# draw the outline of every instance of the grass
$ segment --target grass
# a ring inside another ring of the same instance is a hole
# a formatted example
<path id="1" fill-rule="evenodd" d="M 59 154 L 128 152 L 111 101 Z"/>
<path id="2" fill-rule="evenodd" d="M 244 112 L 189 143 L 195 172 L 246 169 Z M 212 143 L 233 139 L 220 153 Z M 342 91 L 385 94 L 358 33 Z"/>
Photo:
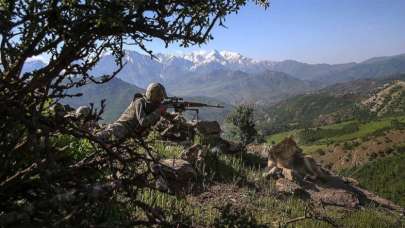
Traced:
<path id="1" fill-rule="evenodd" d="M 393 155 L 370 162 L 360 167 L 354 168 L 353 169 L 344 171 L 343 173 L 351 176 L 358 180 L 361 186 L 374 192 L 395 202 L 404 207 L 405 207 L 405 171 L 405 156 L 404 149 L 405 151 L 405 146 L 396 149 L 397 153 Z"/>
<path id="2" fill-rule="evenodd" d="M 307 154 L 311 154 L 315 152 L 320 149 L 323 150 L 324 150 L 328 147 L 327 146 L 326 144 L 314 144 L 312 145 L 301 145 L 300 147 L 306 155 Z"/>
<path id="3" fill-rule="evenodd" d="M 300 143 L 299 137 L 299 133 L 305 129 L 297 129 L 285 132 L 283 132 L 271 135 L 266 138 L 267 143 L 271 143 L 273 142 L 278 143 L 282 141 L 285 137 L 293 136 L 298 142 L 299 146 L 303 149 L 304 153 L 310 154 L 314 152 L 319 149 L 327 149 L 328 144 L 332 144 L 344 142 L 356 139 L 360 139 L 380 132 L 391 128 L 391 121 L 395 119 L 401 122 L 405 122 L 405 116 L 401 116 L 397 117 L 389 117 L 378 120 L 371 121 L 367 123 L 363 123 L 359 124 L 359 130 L 354 132 L 341 135 L 337 135 L 332 137 L 322 138 L 310 144 L 306 144 Z M 346 125 L 356 123 L 356 121 L 348 121 L 346 122 L 319 127 L 322 129 L 341 129 Z"/>
<path id="4" fill-rule="evenodd" d="M 400 116 L 402 117 L 391 117 L 369 122 L 364 124 L 360 124 L 359 129 L 357 132 L 352 133 L 334 137 L 328 139 L 335 141 L 336 142 L 340 142 L 354 139 L 358 138 L 362 138 L 367 136 L 381 129 L 387 128 L 391 127 L 391 121 L 394 119 L 400 120 L 398 121 L 403 122 L 405 121 L 405 116 Z M 321 140 L 321 142 L 323 141 L 325 140 Z"/>
<path id="5" fill-rule="evenodd" d="M 205 179 L 207 188 L 200 194 L 189 195 L 181 197 L 171 195 L 154 190 L 146 189 L 139 192 L 140 200 L 156 207 L 160 207 L 169 214 L 168 220 L 181 221 L 192 227 L 210 227 L 229 224 L 233 222 L 231 227 L 246 227 L 248 223 L 252 227 L 282 225 L 287 221 L 304 215 L 305 208 L 309 207 L 308 202 L 294 197 L 281 197 L 275 193 L 274 187 L 275 183 L 262 177 L 263 170 L 258 159 L 253 156 L 227 155 L 222 154 L 218 155 L 212 155 L 206 163 Z M 398 215 L 371 206 L 361 210 L 356 210 L 349 213 L 332 208 L 321 211 L 343 227 L 398 227 L 405 222 L 399 219 Z M 289 225 L 286 227 L 332 227 L 328 223 L 315 219 L 306 219 Z M 167 147 L 159 143 L 154 146 L 163 157 L 178 157 L 181 151 L 181 147 Z M 229 203 L 232 205 L 232 210 L 224 211 L 223 207 Z M 220 186 L 219 190 L 214 191 L 207 186 Z M 317 149 L 315 145 L 311 149 Z"/>

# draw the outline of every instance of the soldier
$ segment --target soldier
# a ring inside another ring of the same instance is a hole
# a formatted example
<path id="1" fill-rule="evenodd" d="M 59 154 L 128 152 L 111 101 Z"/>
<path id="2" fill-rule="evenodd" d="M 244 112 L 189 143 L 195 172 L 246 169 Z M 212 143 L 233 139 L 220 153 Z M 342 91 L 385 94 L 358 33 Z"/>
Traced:
<path id="1" fill-rule="evenodd" d="M 162 115 L 166 115 L 167 107 L 161 103 L 167 96 L 165 89 L 160 83 L 150 83 L 147 88 L 145 95 L 139 94 L 135 94 L 134 99 L 127 108 L 121 115 L 118 120 L 113 123 L 108 125 L 105 129 L 95 135 L 102 141 L 108 141 L 121 142 L 131 136 L 140 137 L 146 135 L 147 129 L 157 123 Z"/>

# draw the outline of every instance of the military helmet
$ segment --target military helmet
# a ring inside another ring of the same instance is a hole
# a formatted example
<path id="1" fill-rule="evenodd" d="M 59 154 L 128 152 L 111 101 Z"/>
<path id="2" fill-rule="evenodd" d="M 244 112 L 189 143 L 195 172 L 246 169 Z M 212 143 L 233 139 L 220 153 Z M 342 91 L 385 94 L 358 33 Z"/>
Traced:
<path id="1" fill-rule="evenodd" d="M 160 102 L 165 98 L 167 97 L 166 91 L 163 85 L 159 83 L 152 83 L 148 85 L 145 95 L 148 101 L 149 100 L 151 102 Z"/>

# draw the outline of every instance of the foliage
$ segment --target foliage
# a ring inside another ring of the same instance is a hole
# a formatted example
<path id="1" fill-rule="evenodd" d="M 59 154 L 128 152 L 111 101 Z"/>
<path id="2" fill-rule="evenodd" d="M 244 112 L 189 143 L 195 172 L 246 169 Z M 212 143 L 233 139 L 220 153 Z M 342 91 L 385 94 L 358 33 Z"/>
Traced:
<path id="1" fill-rule="evenodd" d="M 402 171 L 405 169 L 405 165 L 404 161 L 405 157 L 405 153 L 400 152 L 401 148 L 397 148 L 396 151 L 397 153 L 391 156 L 386 157 L 372 161 L 360 167 L 356 167 L 350 170 L 347 170 L 342 173 L 352 176 L 357 179 L 362 187 L 368 189 L 401 205 L 401 206 L 405 206 L 405 182 L 403 181 L 405 178 L 405 173 Z"/>
<path id="2" fill-rule="evenodd" d="M 83 159 L 88 155 L 90 154 L 93 148 L 89 140 L 87 139 L 78 139 L 72 136 L 68 135 L 64 135 L 60 134 L 61 135 L 58 135 L 52 140 L 56 148 L 64 148 L 66 153 L 68 157 L 70 157 L 75 160 L 79 160 Z"/>
<path id="3" fill-rule="evenodd" d="M 252 142 L 258 134 L 256 128 L 255 130 L 254 115 L 254 107 L 250 105 L 239 105 L 227 116 L 226 121 L 236 127 L 236 134 L 243 145 L 246 145 Z"/>
<path id="4" fill-rule="evenodd" d="M 355 105 L 353 108 L 353 115 L 355 119 L 362 123 L 370 122 L 372 120 L 376 118 L 376 114 L 372 112 L 371 113 L 369 109 L 360 105 Z"/>
<path id="5" fill-rule="evenodd" d="M 322 93 L 306 94 L 292 97 L 275 105 L 265 108 L 260 112 L 266 113 L 259 116 L 260 127 L 261 130 L 268 134 L 273 134 L 299 128 L 309 128 L 326 124 L 322 122 L 327 120 L 336 123 L 348 120 L 352 118 L 353 106 L 358 97 L 354 95 L 336 96 L 321 92 Z"/>
<path id="6" fill-rule="evenodd" d="M 97 139 L 88 124 L 66 116 L 66 111 L 58 102 L 64 98 L 82 95 L 70 93 L 69 89 L 83 86 L 88 83 L 105 83 L 112 79 L 124 66 L 124 45 L 134 45 L 152 54 L 147 48 L 145 42 L 158 38 L 167 45 L 176 42 L 185 47 L 197 44 L 202 44 L 212 39 L 211 32 L 213 26 L 222 25 L 226 16 L 239 10 L 248 1 L 209 1 L 205 2 L 184 0 L 166 1 L 62 1 L 10 0 L 0 2 L 0 138 L 0 211 L 2 226 L 134 226 L 138 225 L 165 224 L 164 217 L 151 212 L 153 208 L 139 201 L 136 192 L 146 187 L 153 187 L 149 184 L 154 179 L 148 168 L 153 161 L 153 157 L 144 155 L 150 152 L 148 146 L 135 140 L 129 141 L 123 144 L 107 143 Z M 117 67 L 111 75 L 96 77 L 91 74 L 91 70 L 107 51 L 114 56 Z M 45 54 L 49 57 L 49 62 L 38 69 L 24 72 L 23 67 L 29 58 Z M 103 102 L 98 110 L 91 110 L 91 121 L 98 121 L 104 109 Z M 133 217 L 128 209 L 145 211 L 144 219 Z M 109 221 L 104 215 L 110 215 L 109 208 L 115 208 L 112 214 L 119 214 L 116 222 Z M 267 1 L 254 1 L 267 7 Z M 55 112 L 49 112 L 49 107 L 55 107 Z M 67 137 L 65 143 L 59 136 Z M 23 216 L 28 220 L 22 220 L 17 216 Z"/>
<path id="7" fill-rule="evenodd" d="M 398 130 L 402 129 L 402 126 L 405 121 L 405 116 L 398 116 L 396 117 L 390 117 L 375 119 L 365 123 L 360 123 L 356 121 L 349 121 L 336 124 L 327 125 L 312 129 L 296 129 L 289 131 L 279 133 L 266 137 L 266 141 L 269 142 L 274 141 L 276 144 L 286 137 L 293 136 L 299 139 L 299 144 L 304 149 L 310 147 L 324 147 L 336 143 L 344 142 L 357 139 L 364 140 L 371 136 L 380 136 L 390 130 Z M 305 135 L 305 130 L 306 130 L 309 135 Z"/>
<path id="8" fill-rule="evenodd" d="M 390 125 L 391 123 L 391 128 L 395 129 L 399 129 L 400 130 L 405 129 L 405 123 L 404 123 L 397 119 L 392 119 Z"/>
<path id="9" fill-rule="evenodd" d="M 342 128 L 324 128 L 308 129 L 308 128 L 301 131 L 299 131 L 298 135 L 300 143 L 305 144 L 313 143 L 314 142 L 324 138 L 329 138 L 355 132 L 359 130 L 359 124 L 355 123 L 349 123 L 347 124 L 342 126 Z"/>

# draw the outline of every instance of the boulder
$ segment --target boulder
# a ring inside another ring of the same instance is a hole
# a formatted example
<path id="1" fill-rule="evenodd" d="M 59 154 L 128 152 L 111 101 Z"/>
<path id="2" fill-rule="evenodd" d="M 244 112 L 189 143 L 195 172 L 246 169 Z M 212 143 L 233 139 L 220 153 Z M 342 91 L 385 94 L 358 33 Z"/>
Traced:
<path id="1" fill-rule="evenodd" d="M 219 137 L 214 141 L 212 140 L 211 142 L 216 142 L 210 145 L 212 145 L 211 152 L 215 154 L 221 153 L 226 154 L 234 154 L 239 153 L 242 149 L 242 148 L 241 144 L 237 142 L 231 141 L 226 140 Z"/>
<path id="2" fill-rule="evenodd" d="M 218 135 L 221 133 L 221 129 L 219 123 L 216 121 L 200 121 L 195 124 L 195 128 L 199 134 L 204 135 Z"/>
<path id="3" fill-rule="evenodd" d="M 343 189 L 339 189 L 327 188 L 316 192 L 311 193 L 311 197 L 314 201 L 319 202 L 323 204 L 330 205 L 339 206 L 347 208 L 355 208 L 359 206 L 359 200 L 353 193 Z"/>
<path id="4" fill-rule="evenodd" d="M 284 178 L 281 178 L 276 181 L 276 190 L 277 192 L 286 194 L 290 195 L 301 196 L 305 196 L 308 194 L 301 186 L 296 183 Z"/>
<path id="5" fill-rule="evenodd" d="M 227 142 L 228 147 L 227 152 L 231 154 L 237 153 L 241 151 L 242 150 L 242 146 L 241 143 L 240 143 L 233 141 L 228 141 L 224 140 Z"/>
<path id="6" fill-rule="evenodd" d="M 177 194 L 187 192 L 190 188 L 192 179 L 197 175 L 192 165 L 187 161 L 180 159 L 162 159 L 159 163 L 152 166 L 152 170 L 154 174 L 158 176 L 158 179 L 156 183 L 156 186 L 159 190 Z"/>
<path id="7" fill-rule="evenodd" d="M 163 140 L 171 141 L 176 142 L 192 141 L 194 137 L 195 133 L 194 126 L 192 123 L 188 122 L 183 118 L 181 118 L 178 116 L 171 120 L 171 121 L 167 119 L 163 118 L 154 126 L 155 129 L 160 132 L 160 135 Z"/>
<path id="8" fill-rule="evenodd" d="M 252 144 L 248 144 L 246 148 L 247 152 L 247 153 L 251 153 L 261 157 L 262 158 L 267 159 L 268 157 L 268 151 L 266 149 L 267 144 L 263 144 L 251 143 Z"/>

